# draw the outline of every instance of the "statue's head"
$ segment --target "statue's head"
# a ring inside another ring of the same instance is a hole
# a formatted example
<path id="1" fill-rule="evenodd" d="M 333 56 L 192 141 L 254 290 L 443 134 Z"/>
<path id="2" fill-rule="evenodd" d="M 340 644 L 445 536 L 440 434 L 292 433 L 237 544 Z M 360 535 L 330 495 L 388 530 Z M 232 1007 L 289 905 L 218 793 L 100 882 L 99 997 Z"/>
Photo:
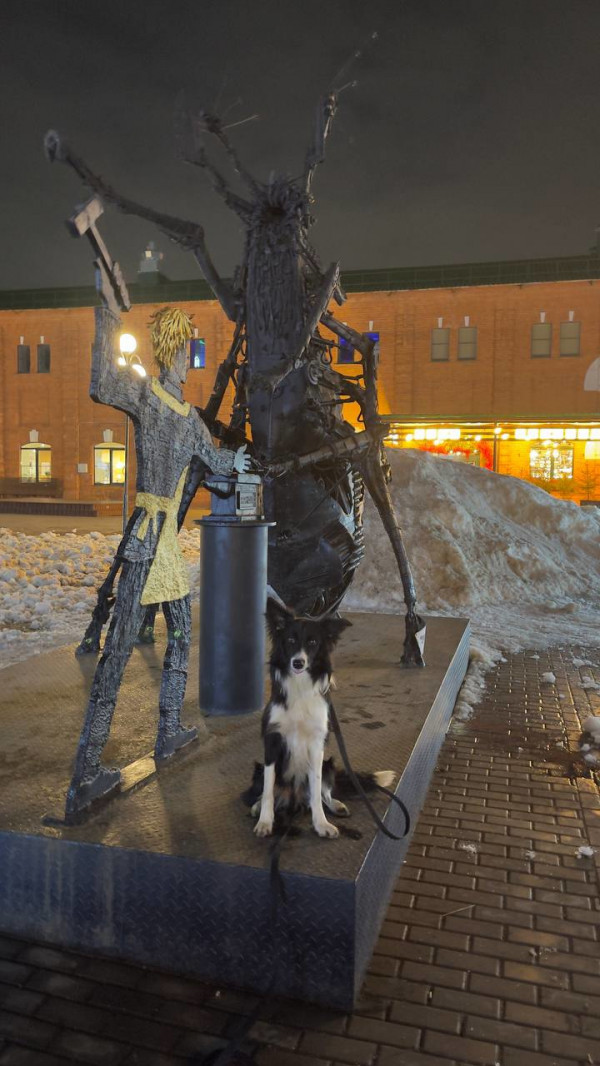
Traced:
<path id="1" fill-rule="evenodd" d="M 172 370 L 180 382 L 185 382 L 189 363 L 188 356 L 188 342 L 193 335 L 193 330 L 191 318 L 187 313 L 179 309 L 166 306 L 160 309 L 152 315 L 150 321 L 151 340 L 155 358 L 162 372 Z"/>

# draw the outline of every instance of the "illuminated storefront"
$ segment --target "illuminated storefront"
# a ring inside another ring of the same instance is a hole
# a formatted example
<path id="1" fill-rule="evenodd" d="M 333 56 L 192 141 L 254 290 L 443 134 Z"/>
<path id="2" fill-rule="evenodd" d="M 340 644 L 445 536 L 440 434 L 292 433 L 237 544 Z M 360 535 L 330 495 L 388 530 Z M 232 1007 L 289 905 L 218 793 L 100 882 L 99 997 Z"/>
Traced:
<path id="1" fill-rule="evenodd" d="M 562 498 L 583 502 L 600 500 L 600 420 L 555 420 L 551 423 L 524 421 L 407 420 L 391 416 L 386 419 L 390 426 L 385 442 L 388 447 L 415 448 L 437 454 L 450 460 L 463 462 L 527 480 Z"/>

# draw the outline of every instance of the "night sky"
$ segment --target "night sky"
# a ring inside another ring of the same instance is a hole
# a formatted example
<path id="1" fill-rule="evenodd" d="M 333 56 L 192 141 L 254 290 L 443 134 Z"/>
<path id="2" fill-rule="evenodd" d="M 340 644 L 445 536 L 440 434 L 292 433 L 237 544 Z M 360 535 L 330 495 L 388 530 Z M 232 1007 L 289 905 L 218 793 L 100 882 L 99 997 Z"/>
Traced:
<path id="1" fill-rule="evenodd" d="M 260 115 L 228 131 L 249 169 L 264 180 L 272 169 L 300 174 L 317 102 L 351 54 L 376 30 L 379 36 L 347 74 L 359 83 L 342 94 L 325 161 L 314 183 L 316 225 L 311 235 L 325 263 L 339 258 L 342 270 L 577 254 L 589 250 L 600 218 L 600 2 L 593 0 L 209 0 L 2 0 L 0 7 L 0 285 L 2 289 L 91 283 L 90 250 L 68 236 L 62 222 L 87 195 L 72 170 L 45 162 L 42 135 L 53 126 L 122 194 L 205 225 L 210 250 L 222 274 L 230 274 L 242 248 L 239 224 L 214 193 L 204 173 L 178 159 L 175 132 L 176 101 L 183 90 L 189 109 L 216 108 L 231 124 Z M 199 277 L 197 264 L 147 224 L 108 209 L 100 227 L 129 280 L 134 281 L 143 247 L 153 238 L 164 253 L 163 271 L 171 278 Z M 228 169 L 222 153 L 214 149 L 213 158 Z"/>

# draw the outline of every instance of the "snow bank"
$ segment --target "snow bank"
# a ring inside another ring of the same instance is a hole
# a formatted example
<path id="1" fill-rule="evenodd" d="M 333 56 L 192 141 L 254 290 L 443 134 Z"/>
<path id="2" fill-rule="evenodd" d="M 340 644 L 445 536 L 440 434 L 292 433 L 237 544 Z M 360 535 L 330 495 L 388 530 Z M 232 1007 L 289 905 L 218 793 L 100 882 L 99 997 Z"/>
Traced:
<path id="1" fill-rule="evenodd" d="M 565 644 L 598 645 L 600 598 L 600 510 L 557 500 L 529 483 L 415 450 L 388 450 L 392 476 L 392 496 L 412 566 L 421 611 L 470 617 L 472 626 L 471 663 L 454 712 L 457 718 L 467 719 L 483 694 L 485 672 L 507 652 Z M 348 609 L 400 612 L 404 609 L 402 591 L 391 548 L 373 505 L 368 499 L 365 511 L 366 555 L 343 605 Z M 595 665 L 579 659 L 581 665 Z"/>
<path id="2" fill-rule="evenodd" d="M 34 536 L 0 528 L 0 668 L 34 654 L 68 643 L 79 641 L 89 621 L 96 599 L 96 591 L 106 576 L 121 537 L 94 532 L 85 535 L 46 533 Z M 199 530 L 183 530 L 180 535 L 182 550 L 190 569 L 191 582 L 198 585 Z"/>
<path id="3" fill-rule="evenodd" d="M 417 451 L 392 449 L 388 454 L 393 473 L 392 494 L 409 553 L 422 611 L 470 616 L 473 628 L 471 666 L 457 705 L 457 716 L 467 718 L 483 691 L 485 671 L 507 651 L 568 643 L 597 645 L 600 601 L 600 512 L 557 500 L 525 482 Z M 25 535 L 0 529 L 0 665 L 4 666 L 48 648 L 80 640 L 95 601 L 95 590 L 105 576 L 119 541 L 119 536 L 60 534 Z M 403 611 L 402 591 L 391 549 L 373 505 L 368 500 L 365 513 L 366 555 L 345 601 L 345 609 Z M 179 539 L 190 568 L 192 589 L 198 589 L 199 530 L 183 530 Z M 596 665 L 588 660 L 577 660 L 587 667 Z"/>

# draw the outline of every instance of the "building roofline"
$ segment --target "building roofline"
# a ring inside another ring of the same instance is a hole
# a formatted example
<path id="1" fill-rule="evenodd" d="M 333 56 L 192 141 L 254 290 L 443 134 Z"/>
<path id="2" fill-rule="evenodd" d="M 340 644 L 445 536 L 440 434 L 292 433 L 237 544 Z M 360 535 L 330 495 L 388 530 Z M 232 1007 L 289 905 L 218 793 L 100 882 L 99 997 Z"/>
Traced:
<path id="1" fill-rule="evenodd" d="M 347 293 L 448 288 L 509 284 L 527 284 L 555 281 L 600 280 L 600 255 L 591 252 L 584 255 L 427 266 L 344 271 L 341 279 L 343 287 Z M 94 286 L 72 287 L 0 290 L 0 310 L 94 306 L 98 301 Z M 163 281 L 146 284 L 135 282 L 128 287 L 133 304 L 163 303 L 173 301 L 203 301 L 216 299 L 211 289 L 202 278 L 191 280 Z"/>

